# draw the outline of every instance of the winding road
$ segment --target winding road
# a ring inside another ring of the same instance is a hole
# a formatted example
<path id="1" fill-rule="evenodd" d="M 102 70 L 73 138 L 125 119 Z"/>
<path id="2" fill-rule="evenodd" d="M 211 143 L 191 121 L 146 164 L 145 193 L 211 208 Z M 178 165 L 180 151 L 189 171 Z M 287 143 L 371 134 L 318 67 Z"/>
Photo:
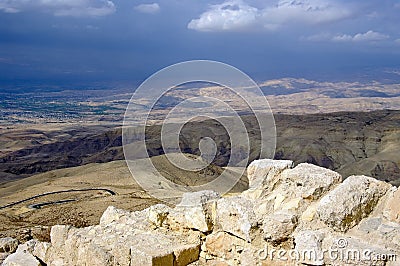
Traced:
<path id="1" fill-rule="evenodd" d="M 5 205 L 0 207 L 0 210 L 3 209 L 11 207 L 31 200 L 50 195 L 65 193 L 76 192 L 98 191 L 101 191 L 109 193 L 111 195 L 115 195 L 117 194 L 113 191 L 109 189 L 93 188 L 89 188 L 87 189 L 74 189 L 57 191 L 42 193 L 44 194 L 39 194 L 25 199 Z M 36 206 L 38 209 L 42 206 L 54 204 L 61 203 L 71 202 L 73 200 L 70 200 L 66 201 L 59 201 L 49 202 L 31 205 L 32 206 Z"/>

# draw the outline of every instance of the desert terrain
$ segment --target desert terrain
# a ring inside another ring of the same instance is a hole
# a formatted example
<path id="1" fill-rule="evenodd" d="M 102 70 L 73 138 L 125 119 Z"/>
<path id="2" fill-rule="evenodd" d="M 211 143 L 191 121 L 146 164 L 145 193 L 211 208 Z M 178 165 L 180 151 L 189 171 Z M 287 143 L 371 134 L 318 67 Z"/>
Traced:
<path id="1" fill-rule="evenodd" d="M 2 120 L 0 128 L 0 236 L 10 236 L 25 240 L 32 238 L 48 240 L 50 226 L 57 224 L 69 224 L 80 227 L 98 223 L 101 215 L 109 205 L 131 211 L 140 210 L 159 202 L 146 193 L 135 181 L 124 160 L 121 126 L 124 112 L 130 96 L 129 89 L 117 90 L 97 90 L 84 92 L 68 91 L 1 94 Z M 275 118 L 277 137 L 275 159 L 292 159 L 296 165 L 306 162 L 325 167 L 338 172 L 344 177 L 363 174 L 388 182 L 396 186 L 400 186 L 400 158 L 398 152 L 400 148 L 400 112 L 399 83 L 319 82 L 301 79 L 282 79 L 261 83 L 261 88 L 268 100 Z M 160 141 L 160 126 L 158 122 L 176 103 L 192 97 L 197 94 L 226 100 L 239 111 L 244 105 L 225 89 L 208 85 L 204 87 L 181 87 L 167 95 L 156 107 L 147 130 L 147 151 L 163 174 L 178 184 L 191 185 L 211 179 L 223 170 L 231 156 L 229 138 L 223 128 L 213 120 L 192 121 L 186 124 L 180 135 L 180 147 L 183 152 L 195 157 L 200 155 L 199 142 L 203 136 L 211 136 L 217 145 L 217 154 L 210 167 L 201 173 L 187 173 L 173 167 L 164 157 Z M 249 161 L 259 158 L 260 132 L 254 117 L 245 112 L 241 115 L 249 134 L 251 147 Z M 248 189 L 248 179 L 244 176 L 231 193 L 237 193 Z M 16 106 L 10 103 L 22 99 L 24 104 Z"/>

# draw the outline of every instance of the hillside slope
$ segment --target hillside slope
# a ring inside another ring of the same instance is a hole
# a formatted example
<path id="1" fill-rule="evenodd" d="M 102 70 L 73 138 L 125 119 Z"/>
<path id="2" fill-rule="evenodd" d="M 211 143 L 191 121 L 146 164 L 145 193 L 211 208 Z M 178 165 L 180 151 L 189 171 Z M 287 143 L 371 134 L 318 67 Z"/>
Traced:
<path id="1" fill-rule="evenodd" d="M 308 162 L 337 171 L 346 176 L 353 174 L 364 174 L 399 185 L 400 180 L 400 156 L 398 152 L 400 145 L 400 111 L 376 111 L 372 112 L 347 112 L 327 114 L 301 115 L 275 115 L 278 138 L 275 159 L 291 159 L 297 164 L 303 162 Z M 53 131 L 47 139 L 36 138 L 34 142 L 21 142 L 33 132 L 17 132 L 13 130 L 5 130 L 0 136 L 4 147 L 7 143 L 8 148 L 0 157 L 0 181 L 6 181 L 56 169 L 123 159 L 121 132 L 121 128 L 97 127 L 74 127 L 68 131 Z M 230 158 L 230 144 L 226 131 L 218 124 L 213 121 L 189 122 L 183 129 L 181 136 L 181 148 L 184 152 L 199 155 L 198 143 L 203 136 L 212 136 L 217 144 L 218 152 L 214 164 L 224 167 Z M 250 160 L 258 159 L 259 131 L 253 117 L 245 116 L 244 121 L 248 129 L 252 145 Z M 156 156 L 163 153 L 160 143 L 160 126 L 151 126 L 148 130 L 148 151 L 151 156 Z M 44 132 L 36 131 L 37 136 Z"/>
<path id="2" fill-rule="evenodd" d="M 71 224 L 79 227 L 98 223 L 100 216 L 109 205 L 117 206 L 129 210 L 139 210 L 159 202 L 153 198 L 136 183 L 124 161 L 115 161 L 106 163 L 93 163 L 77 167 L 55 170 L 8 183 L 0 188 L 0 236 L 13 236 L 22 235 L 21 230 L 31 230 L 36 226 L 50 226 L 56 224 Z M 209 167 L 202 171 L 192 172 L 181 170 L 167 162 L 165 156 L 156 156 L 152 158 L 153 163 L 158 169 L 162 169 L 162 175 L 178 184 L 193 186 L 209 181 L 219 176 L 223 169 L 214 165 Z M 231 192 L 240 192 L 246 190 L 248 186 L 248 179 L 244 175 Z M 17 202 L 43 193 L 62 191 L 64 192 L 43 196 L 7 207 L 8 204 Z M 100 190 L 88 191 L 70 191 L 70 190 L 93 189 L 95 188 L 113 191 L 115 195 Z M 31 208 L 36 205 L 44 205 L 39 208 Z M 192 156 L 194 160 L 198 157 Z M 26 235 L 29 237 L 30 231 Z"/>

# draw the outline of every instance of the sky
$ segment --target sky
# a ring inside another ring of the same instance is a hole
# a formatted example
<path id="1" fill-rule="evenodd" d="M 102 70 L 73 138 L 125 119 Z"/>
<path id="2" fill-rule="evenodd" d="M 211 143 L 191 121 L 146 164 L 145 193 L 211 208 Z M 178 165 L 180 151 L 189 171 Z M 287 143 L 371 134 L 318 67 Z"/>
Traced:
<path id="1" fill-rule="evenodd" d="M 0 0 L 0 86 L 16 86 L 21 82 L 41 84 L 83 84 L 93 82 L 104 83 L 133 82 L 142 81 L 155 72 L 169 65 L 183 61 L 201 59 L 221 61 L 237 67 L 258 81 L 282 77 L 302 77 L 318 79 L 349 79 L 353 77 L 376 78 L 382 73 L 393 73 L 394 77 L 400 77 L 400 51 L 400 0 L 242 0 L 205 0 L 201 1 L 175 0 L 146 1 L 135 0 Z"/>

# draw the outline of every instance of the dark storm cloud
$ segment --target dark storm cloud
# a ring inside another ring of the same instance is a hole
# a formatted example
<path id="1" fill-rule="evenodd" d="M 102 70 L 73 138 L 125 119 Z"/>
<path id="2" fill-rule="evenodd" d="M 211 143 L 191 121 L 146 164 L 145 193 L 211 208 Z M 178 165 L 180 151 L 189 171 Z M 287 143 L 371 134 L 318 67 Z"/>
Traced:
<path id="1" fill-rule="evenodd" d="M 32 78 L 61 80 L 76 79 L 100 80 L 143 79 L 161 68 L 184 60 L 201 59 L 219 60 L 236 66 L 259 79 L 268 79 L 271 75 L 286 76 L 296 76 L 325 73 L 336 75 L 344 71 L 360 70 L 364 68 L 399 67 L 400 31 L 398 27 L 400 6 L 398 1 L 291 0 L 269 1 L 254 0 L 242 1 L 230 0 L 191 1 L 165 0 L 158 1 L 88 0 L 0 0 L 0 80 L 28 79 Z"/>

